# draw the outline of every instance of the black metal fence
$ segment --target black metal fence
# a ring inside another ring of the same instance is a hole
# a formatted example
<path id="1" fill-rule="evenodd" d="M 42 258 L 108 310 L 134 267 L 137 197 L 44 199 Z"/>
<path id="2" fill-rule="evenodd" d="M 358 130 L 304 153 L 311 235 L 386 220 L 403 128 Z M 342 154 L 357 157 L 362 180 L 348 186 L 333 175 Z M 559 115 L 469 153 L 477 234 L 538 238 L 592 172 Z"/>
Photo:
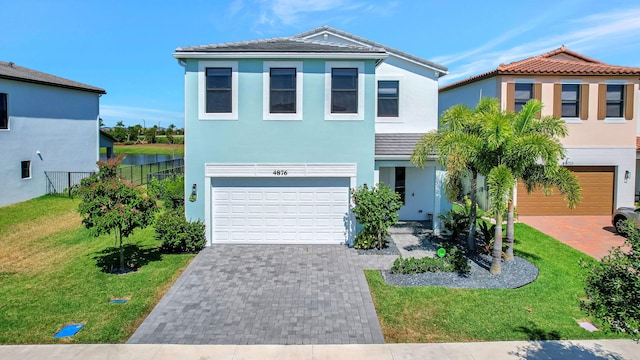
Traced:
<path id="1" fill-rule="evenodd" d="M 45 175 L 47 179 L 47 194 L 59 194 L 71 197 L 73 187 L 79 185 L 82 179 L 86 178 L 94 174 L 94 172 L 77 172 L 55 171 L 45 171 Z"/>
<path id="2" fill-rule="evenodd" d="M 171 174 L 176 173 L 180 174 L 184 172 L 184 158 L 178 158 L 170 160 L 162 161 L 141 165 L 123 166 L 118 169 L 118 173 L 120 177 L 131 182 L 135 185 L 146 185 L 151 178 L 156 177 L 161 180 L 161 176 L 169 176 L 163 173 Z"/>
<path id="3" fill-rule="evenodd" d="M 170 178 L 174 180 L 179 176 L 183 175 L 184 173 L 184 166 L 179 166 L 177 167 L 171 168 L 156 172 L 147 174 L 147 184 L 152 180 L 150 179 L 155 178 L 160 181 L 161 181 L 165 179 Z"/>

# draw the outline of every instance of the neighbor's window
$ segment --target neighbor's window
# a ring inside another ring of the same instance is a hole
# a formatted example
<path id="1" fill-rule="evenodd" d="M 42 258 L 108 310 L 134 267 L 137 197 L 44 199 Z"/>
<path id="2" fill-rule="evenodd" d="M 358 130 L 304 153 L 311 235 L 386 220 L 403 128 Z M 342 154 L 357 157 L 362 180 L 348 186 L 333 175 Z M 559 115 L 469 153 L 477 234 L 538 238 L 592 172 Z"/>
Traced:
<path id="1" fill-rule="evenodd" d="M 22 179 L 26 179 L 31 178 L 31 170 L 30 165 L 31 167 L 31 162 L 29 161 L 22 161 L 21 164 L 21 177 Z"/>
<path id="2" fill-rule="evenodd" d="M 624 85 L 616 85 L 608 84 L 606 91 L 606 117 L 615 118 L 623 117 L 624 105 Z"/>
<path id="3" fill-rule="evenodd" d="M 357 113 L 358 107 L 357 101 L 358 99 L 358 68 L 333 68 L 331 76 L 331 113 Z"/>
<path id="4" fill-rule="evenodd" d="M 533 99 L 533 84 L 529 83 L 516 83 L 515 86 L 514 102 L 515 100 L 514 108 L 514 112 L 519 112 L 522 108 L 529 100 Z"/>
<path id="5" fill-rule="evenodd" d="M 395 170 L 395 192 L 399 193 L 401 201 L 404 205 L 405 201 L 405 195 L 406 189 L 405 185 L 406 173 L 406 168 L 404 167 L 396 167 Z"/>
<path id="6" fill-rule="evenodd" d="M 270 68 L 270 113 L 296 113 L 296 68 Z"/>
<path id="7" fill-rule="evenodd" d="M 579 92 L 580 86 L 579 84 L 562 84 L 562 92 L 561 96 L 562 106 L 562 112 L 561 114 L 563 118 L 573 118 L 579 116 L 580 102 L 580 96 Z"/>
<path id="8" fill-rule="evenodd" d="M 206 113 L 232 113 L 232 68 L 206 68 Z"/>
<path id="9" fill-rule="evenodd" d="M 378 81 L 378 117 L 398 117 L 399 111 L 399 81 Z"/>
<path id="10" fill-rule="evenodd" d="M 0 129 L 8 129 L 9 121 L 8 113 L 7 100 L 7 94 L 1 93 L 0 94 Z"/>

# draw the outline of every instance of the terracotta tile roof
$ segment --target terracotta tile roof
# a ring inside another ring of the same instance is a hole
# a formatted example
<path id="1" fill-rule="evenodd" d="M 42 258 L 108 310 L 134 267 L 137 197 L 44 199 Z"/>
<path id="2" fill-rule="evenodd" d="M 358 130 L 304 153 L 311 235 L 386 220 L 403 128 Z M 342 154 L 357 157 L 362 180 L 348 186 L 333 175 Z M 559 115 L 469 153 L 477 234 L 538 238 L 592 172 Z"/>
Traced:
<path id="1" fill-rule="evenodd" d="M 18 66 L 11 62 L 4 62 L 0 61 L 0 78 L 18 81 L 21 81 L 46 85 L 61 87 L 70 89 L 86 91 L 101 94 L 107 94 L 104 89 L 74 81 L 41 72 Z"/>
<path id="2" fill-rule="evenodd" d="M 567 49 L 563 46 L 547 53 L 506 64 L 500 64 L 498 68 L 448 85 L 440 88 L 440 91 L 445 91 L 480 80 L 499 75 L 594 75 L 617 76 L 640 75 L 640 68 L 632 67 L 610 65 L 585 56 Z"/>

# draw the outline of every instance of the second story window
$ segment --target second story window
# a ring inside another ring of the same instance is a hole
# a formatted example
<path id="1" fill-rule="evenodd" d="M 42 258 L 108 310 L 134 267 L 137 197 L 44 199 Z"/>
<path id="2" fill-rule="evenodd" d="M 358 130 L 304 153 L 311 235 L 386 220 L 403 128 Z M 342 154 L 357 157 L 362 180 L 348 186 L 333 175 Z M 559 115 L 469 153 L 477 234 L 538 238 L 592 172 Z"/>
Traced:
<path id="1" fill-rule="evenodd" d="M 562 84 L 561 103 L 561 116 L 564 118 L 575 118 L 579 116 L 580 106 L 580 84 Z"/>
<path id="2" fill-rule="evenodd" d="M 399 117 L 399 81 L 378 81 L 378 117 Z"/>
<path id="3" fill-rule="evenodd" d="M 619 118 L 623 117 L 624 113 L 624 85 L 612 84 L 608 84 L 606 88 L 606 117 L 611 118 Z"/>
<path id="4" fill-rule="evenodd" d="M 232 68 L 206 68 L 206 113 L 232 113 Z"/>
<path id="5" fill-rule="evenodd" d="M 358 113 L 358 68 L 333 68 L 331 72 L 331 113 Z"/>
<path id="6" fill-rule="evenodd" d="M 514 112 L 519 112 L 522 108 L 529 100 L 533 99 L 533 84 L 529 83 L 515 83 L 514 104 Z"/>
<path id="7" fill-rule="evenodd" d="M 270 113 L 296 113 L 296 68 L 270 68 Z"/>
<path id="8" fill-rule="evenodd" d="M 8 129 L 9 127 L 9 118 L 8 113 L 7 98 L 7 94 L 1 93 L 0 94 L 0 129 Z"/>

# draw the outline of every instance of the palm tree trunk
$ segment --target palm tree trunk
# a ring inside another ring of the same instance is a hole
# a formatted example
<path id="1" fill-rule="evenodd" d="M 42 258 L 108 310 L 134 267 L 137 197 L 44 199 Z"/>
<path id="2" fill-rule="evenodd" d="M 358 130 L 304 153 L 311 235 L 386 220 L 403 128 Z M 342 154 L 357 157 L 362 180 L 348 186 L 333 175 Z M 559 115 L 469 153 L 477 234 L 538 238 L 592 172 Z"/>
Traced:
<path id="1" fill-rule="evenodd" d="M 513 202 L 514 196 L 514 192 L 512 189 L 511 196 L 508 202 L 507 228 L 506 234 L 507 238 L 506 240 L 507 246 L 505 257 L 505 261 L 513 261 L 514 259 L 513 247 L 514 243 L 514 200 Z"/>
<path id="2" fill-rule="evenodd" d="M 494 245 L 492 253 L 492 264 L 490 270 L 491 274 L 496 275 L 501 274 L 502 246 L 502 214 L 498 213 L 495 218 L 496 220 L 495 236 Z"/>
<path id="3" fill-rule="evenodd" d="M 475 236 L 476 232 L 477 192 L 477 173 L 472 170 L 471 191 L 470 195 L 471 199 L 471 205 L 469 223 L 469 229 L 467 239 L 467 248 L 471 251 L 475 251 Z"/>

